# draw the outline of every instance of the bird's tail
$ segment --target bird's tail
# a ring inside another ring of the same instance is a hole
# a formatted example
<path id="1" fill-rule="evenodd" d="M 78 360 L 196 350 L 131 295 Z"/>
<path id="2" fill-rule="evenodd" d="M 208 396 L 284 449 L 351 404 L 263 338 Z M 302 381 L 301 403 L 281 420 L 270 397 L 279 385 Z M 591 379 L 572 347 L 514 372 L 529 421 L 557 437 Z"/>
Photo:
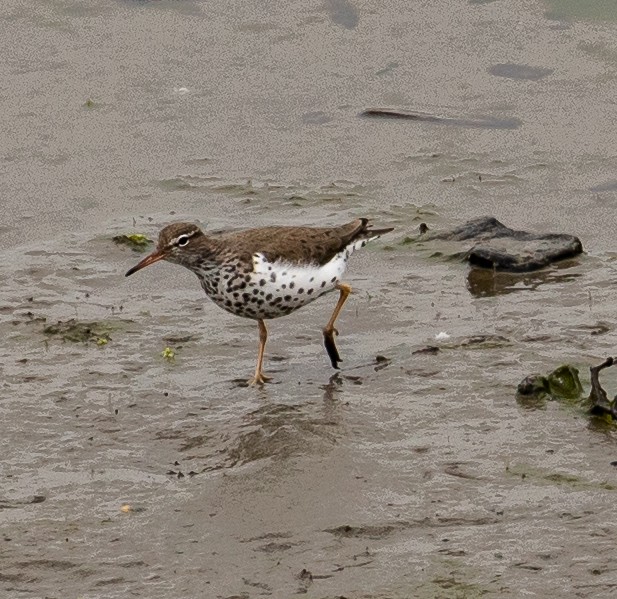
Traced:
<path id="1" fill-rule="evenodd" d="M 356 239 L 369 239 L 369 240 L 377 238 L 386 233 L 390 232 L 395 229 L 393 227 L 377 229 L 372 229 L 370 219 L 366 218 L 360 218 L 361 226 L 357 233 Z"/>

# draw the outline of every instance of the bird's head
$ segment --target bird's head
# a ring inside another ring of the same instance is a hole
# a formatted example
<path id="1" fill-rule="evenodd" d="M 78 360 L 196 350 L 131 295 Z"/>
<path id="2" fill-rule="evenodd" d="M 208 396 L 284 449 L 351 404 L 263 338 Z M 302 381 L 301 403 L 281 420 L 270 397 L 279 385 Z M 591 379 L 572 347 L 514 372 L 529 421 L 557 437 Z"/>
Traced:
<path id="1" fill-rule="evenodd" d="M 126 272 L 125 276 L 129 276 L 145 267 L 155 263 L 161 260 L 182 264 L 190 264 L 197 243 L 204 235 L 199 227 L 190 223 L 175 223 L 167 226 L 160 231 L 156 249 L 137 264 Z"/>

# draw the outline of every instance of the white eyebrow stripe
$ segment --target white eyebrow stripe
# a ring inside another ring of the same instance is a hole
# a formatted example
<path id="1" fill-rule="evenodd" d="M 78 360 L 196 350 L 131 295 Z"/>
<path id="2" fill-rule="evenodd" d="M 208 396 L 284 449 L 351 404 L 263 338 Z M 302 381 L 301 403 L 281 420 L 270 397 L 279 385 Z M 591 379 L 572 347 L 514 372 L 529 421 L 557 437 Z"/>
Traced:
<path id="1" fill-rule="evenodd" d="M 187 233 L 183 233 L 177 237 L 173 239 L 168 243 L 168 247 L 171 247 L 177 244 L 182 237 L 187 237 L 189 238 L 193 236 L 199 231 L 195 230 L 194 230 Z"/>

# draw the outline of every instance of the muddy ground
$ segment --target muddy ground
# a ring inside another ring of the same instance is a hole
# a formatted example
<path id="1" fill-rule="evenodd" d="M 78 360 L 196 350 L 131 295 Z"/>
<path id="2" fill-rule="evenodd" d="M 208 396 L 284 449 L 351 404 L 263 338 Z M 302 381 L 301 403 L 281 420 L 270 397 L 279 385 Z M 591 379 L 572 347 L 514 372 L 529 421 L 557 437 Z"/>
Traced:
<path id="1" fill-rule="evenodd" d="M 588 381 L 587 368 L 617 353 L 616 255 L 613 210 L 617 197 L 614 89 L 617 71 L 616 20 L 610 8 L 585 11 L 575 2 L 444 1 L 383 6 L 340 0 L 267 6 L 262 3 L 52 0 L 24 5 L 10 0 L 1 6 L 4 93 L 0 96 L 2 205 L 0 279 L 0 416 L 0 595 L 10 598 L 224 598 L 291 597 L 369 599 L 508 597 L 609 597 L 617 593 L 616 559 L 617 431 L 574 405 L 516 400 L 516 386 L 524 376 L 571 362 Z M 133 231 L 152 237 L 167 222 L 191 219 L 212 230 L 267 224 L 335 224 L 366 214 L 396 231 L 353 256 L 347 278 L 355 290 L 339 322 L 342 371 L 332 371 L 321 343 L 321 331 L 337 298 L 331 295 L 271 325 L 266 365 L 275 382 L 259 389 L 240 386 L 253 370 L 258 336 L 254 323 L 230 316 L 208 302 L 191 272 L 162 263 L 125 280 L 123 274 L 143 256 L 111 239 Z M 577 234 L 587 250 L 582 257 L 534 274 L 511 275 L 469 269 L 453 244 L 416 243 L 418 224 L 444 229 L 487 213 L 514 228 Z M 358 115 L 373 107 L 402 108 L 453 119 L 445 123 L 367 119 Z M 617 372 L 608 369 L 602 379 L 608 391 L 617 392 Z M 491 126 L 490 118 L 519 124 L 509 128 Z M 487 127 L 468 124 L 489 117 Z"/>

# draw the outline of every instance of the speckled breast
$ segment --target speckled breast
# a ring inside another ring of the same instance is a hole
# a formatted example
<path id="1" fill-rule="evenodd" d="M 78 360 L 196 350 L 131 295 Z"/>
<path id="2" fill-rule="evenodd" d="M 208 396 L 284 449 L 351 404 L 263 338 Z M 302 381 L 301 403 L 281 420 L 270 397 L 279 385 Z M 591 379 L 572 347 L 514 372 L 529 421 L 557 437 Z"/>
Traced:
<path id="1" fill-rule="evenodd" d="M 204 291 L 218 306 L 235 315 L 253 319 L 271 319 L 286 315 L 304 306 L 334 289 L 345 271 L 349 252 L 344 250 L 325 265 L 305 265 L 285 263 L 281 261 L 269 262 L 262 254 L 254 254 L 253 259 L 253 270 L 239 269 L 237 265 L 223 268 L 216 273 L 211 271 L 200 273 L 199 277 Z"/>

